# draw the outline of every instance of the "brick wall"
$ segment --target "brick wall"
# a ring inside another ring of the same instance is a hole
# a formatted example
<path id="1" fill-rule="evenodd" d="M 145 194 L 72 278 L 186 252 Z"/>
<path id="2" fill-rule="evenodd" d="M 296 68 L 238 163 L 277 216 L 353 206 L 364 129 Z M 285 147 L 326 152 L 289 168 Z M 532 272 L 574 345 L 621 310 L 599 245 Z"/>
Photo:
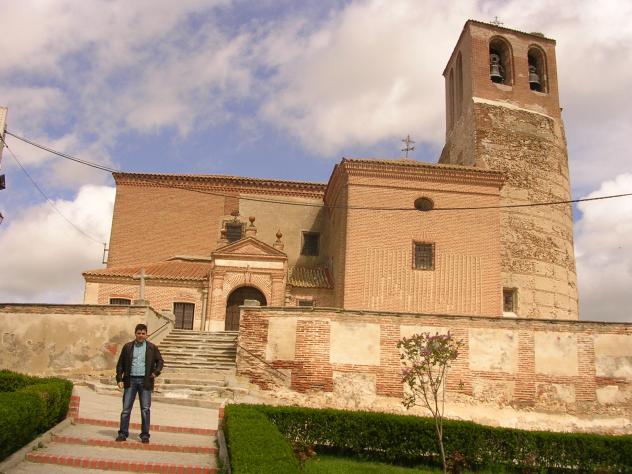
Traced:
<path id="1" fill-rule="evenodd" d="M 195 304 L 194 313 L 193 329 L 200 330 L 201 326 L 203 303 L 203 289 L 207 287 L 207 282 L 202 281 L 188 282 L 184 281 L 179 284 L 172 282 L 163 282 L 148 280 L 145 287 L 145 299 L 152 308 L 173 312 L 175 302 Z M 94 304 L 108 305 L 111 298 L 125 298 L 133 301 L 139 298 L 139 281 L 121 281 L 117 283 L 98 283 L 98 299 Z"/>
<path id="2" fill-rule="evenodd" d="M 344 300 L 336 303 L 341 307 L 374 310 L 501 316 L 500 245 L 500 223 L 498 208 L 479 211 L 441 211 L 421 212 L 414 209 L 415 200 L 422 197 L 432 199 L 436 208 L 491 207 L 499 205 L 500 175 L 480 173 L 479 177 L 469 170 L 430 168 L 394 163 L 356 163 L 351 161 L 338 167 L 348 173 L 348 209 L 340 212 L 346 212 L 346 238 L 343 270 L 333 268 L 336 275 L 344 270 Z M 428 271 L 413 268 L 414 243 L 426 243 L 434 245 L 434 267 Z M 354 207 L 407 209 L 403 211 L 360 209 Z"/>
<path id="3" fill-rule="evenodd" d="M 276 308 L 243 308 L 239 339 L 240 344 L 289 376 L 286 384 L 294 391 L 316 397 L 323 392 L 337 392 L 339 380 L 362 380 L 354 388 L 366 396 L 388 397 L 396 406 L 403 392 L 399 354 L 396 344 L 400 338 L 424 331 L 445 333 L 449 330 L 465 344 L 447 379 L 447 399 L 475 406 L 511 407 L 515 409 L 580 416 L 620 417 L 632 426 L 632 324 L 455 316 L 419 315 L 403 313 L 366 312 L 322 309 Z M 238 353 L 238 372 L 263 388 L 269 388 L 280 382 L 265 365 L 252 360 L 244 350 Z"/>

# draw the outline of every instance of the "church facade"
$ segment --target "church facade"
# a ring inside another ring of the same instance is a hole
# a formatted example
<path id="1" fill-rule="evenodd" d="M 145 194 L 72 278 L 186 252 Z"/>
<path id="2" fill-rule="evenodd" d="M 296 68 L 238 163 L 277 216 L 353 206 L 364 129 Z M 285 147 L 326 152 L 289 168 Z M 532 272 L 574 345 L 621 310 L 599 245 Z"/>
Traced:
<path id="1" fill-rule="evenodd" d="M 554 41 L 538 35 L 469 20 L 466 24 L 444 71 L 446 82 L 446 143 L 437 165 L 408 159 L 343 159 L 333 168 L 328 184 L 225 176 L 115 173 L 116 195 L 107 268 L 85 271 L 85 304 L 132 304 L 141 298 L 157 309 L 173 311 L 178 328 L 211 331 L 239 330 L 239 307 L 247 300 L 258 300 L 261 306 L 323 307 L 425 314 L 578 320 L 578 310 L 570 204 L 541 205 L 545 203 L 569 201 L 570 191 L 566 148 L 557 87 Z"/>

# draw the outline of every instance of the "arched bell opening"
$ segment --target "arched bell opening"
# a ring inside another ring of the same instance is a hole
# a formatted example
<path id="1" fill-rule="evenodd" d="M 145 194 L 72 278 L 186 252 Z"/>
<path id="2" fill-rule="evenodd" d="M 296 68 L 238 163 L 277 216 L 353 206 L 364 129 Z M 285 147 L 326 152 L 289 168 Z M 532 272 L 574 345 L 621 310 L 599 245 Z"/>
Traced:
<path id="1" fill-rule="evenodd" d="M 548 92 L 546 68 L 546 60 L 544 51 L 536 46 L 531 46 L 528 51 L 529 82 L 530 89 L 539 92 Z"/>
<path id="2" fill-rule="evenodd" d="M 498 36 L 491 39 L 489 45 L 489 57 L 490 79 L 493 82 L 498 84 L 511 85 L 513 84 L 513 78 L 512 55 L 511 48 L 508 42 L 504 39 Z"/>
<path id="3" fill-rule="evenodd" d="M 265 295 L 257 288 L 250 286 L 242 286 L 232 291 L 228 297 L 226 307 L 225 331 L 239 331 L 240 315 L 239 307 L 244 305 L 245 300 L 254 300 L 258 301 L 260 306 L 267 306 L 267 301 Z"/>

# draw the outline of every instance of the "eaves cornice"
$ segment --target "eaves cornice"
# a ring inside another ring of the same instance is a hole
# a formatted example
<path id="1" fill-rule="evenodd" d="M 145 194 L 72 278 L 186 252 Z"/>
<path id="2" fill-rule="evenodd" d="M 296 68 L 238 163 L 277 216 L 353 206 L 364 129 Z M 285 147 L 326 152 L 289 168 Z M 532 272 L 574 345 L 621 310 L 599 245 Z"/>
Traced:
<path id="1" fill-rule="evenodd" d="M 115 172 L 113 175 L 116 185 L 129 185 L 143 187 L 167 187 L 195 191 L 205 191 L 211 194 L 215 192 L 219 195 L 233 192 L 237 195 L 250 194 L 257 194 L 300 197 L 316 199 L 322 199 L 327 185 L 320 183 L 278 180 L 218 175 L 174 174 L 134 173 L 125 173 Z"/>

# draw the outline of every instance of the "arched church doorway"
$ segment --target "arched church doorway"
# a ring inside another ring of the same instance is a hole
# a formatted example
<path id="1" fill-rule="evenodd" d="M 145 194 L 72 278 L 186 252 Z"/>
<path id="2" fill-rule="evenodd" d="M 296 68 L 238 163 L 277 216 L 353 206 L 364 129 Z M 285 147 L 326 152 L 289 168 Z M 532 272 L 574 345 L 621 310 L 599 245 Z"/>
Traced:
<path id="1" fill-rule="evenodd" d="M 225 331 L 238 331 L 240 317 L 239 306 L 243 306 L 245 299 L 258 300 L 261 306 L 266 306 L 267 302 L 265 296 L 261 291 L 254 287 L 244 286 L 235 290 L 229 295 L 226 308 Z"/>

